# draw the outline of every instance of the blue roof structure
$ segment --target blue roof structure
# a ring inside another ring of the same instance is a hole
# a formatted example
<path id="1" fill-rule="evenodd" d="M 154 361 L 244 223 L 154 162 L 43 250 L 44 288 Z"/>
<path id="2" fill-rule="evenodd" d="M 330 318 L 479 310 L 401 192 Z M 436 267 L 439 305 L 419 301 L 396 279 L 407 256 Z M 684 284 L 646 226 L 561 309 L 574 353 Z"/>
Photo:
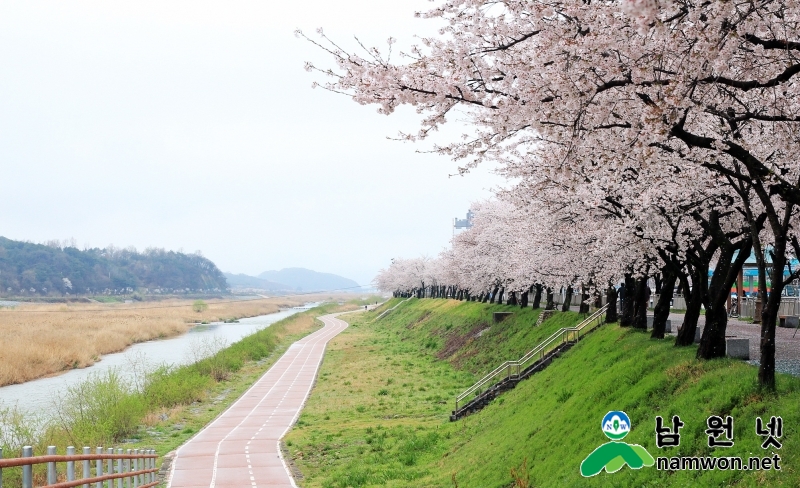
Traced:
<path id="1" fill-rule="evenodd" d="M 743 277 L 758 277 L 758 270 L 756 256 L 752 252 L 744 263 L 742 271 Z M 799 269 L 800 265 L 800 261 L 794 258 L 790 258 L 787 264 L 787 269 L 784 270 L 784 275 L 788 276 L 790 267 L 792 271 Z M 772 264 L 768 253 L 767 252 L 767 265 Z M 709 271 L 709 276 L 713 275 L 713 267 Z M 736 256 L 734 255 L 734 260 Z"/>

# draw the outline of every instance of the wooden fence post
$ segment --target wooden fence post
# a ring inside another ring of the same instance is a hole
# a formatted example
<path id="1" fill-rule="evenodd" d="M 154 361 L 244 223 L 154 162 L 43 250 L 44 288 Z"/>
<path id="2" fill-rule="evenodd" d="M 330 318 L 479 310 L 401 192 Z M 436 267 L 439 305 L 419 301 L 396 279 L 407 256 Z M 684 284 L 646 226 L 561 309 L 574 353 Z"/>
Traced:
<path id="1" fill-rule="evenodd" d="M 67 461 L 67 481 L 75 481 L 75 461 Z M 68 446 L 66 452 L 67 456 L 75 456 L 75 450 L 74 446 Z"/>
<path id="2" fill-rule="evenodd" d="M 130 473 L 132 469 L 130 469 L 132 464 L 130 459 L 125 459 L 123 462 L 124 470 L 126 473 Z M 125 478 L 125 482 L 126 488 L 132 488 L 131 478 L 129 477 Z M 131 455 L 132 453 L 131 449 L 127 449 L 126 451 L 126 455 Z"/>
<path id="3" fill-rule="evenodd" d="M 91 469 L 89 460 L 83 460 L 83 469 L 82 478 L 85 479 L 91 477 Z M 83 454 L 87 455 L 91 454 L 91 448 L 84 446 L 83 449 Z M 89 488 L 88 483 L 84 483 L 82 488 Z"/>
<path id="4" fill-rule="evenodd" d="M 103 472 L 103 464 L 102 459 L 96 459 L 96 476 L 98 477 L 102 476 Z M 96 447 L 96 454 L 103 454 L 103 447 Z M 95 482 L 95 488 L 103 488 L 103 482 Z"/>
<path id="5" fill-rule="evenodd" d="M 133 477 L 133 488 L 138 488 L 140 484 L 140 475 L 137 475 Z M 139 459 L 134 457 L 133 462 L 133 470 L 138 472 L 139 468 Z M 138 456 L 139 454 L 139 449 L 134 449 L 134 455 Z"/>
<path id="6" fill-rule="evenodd" d="M 117 464 L 116 469 L 116 470 L 118 474 L 122 473 L 122 469 L 123 465 L 122 460 L 121 458 L 118 458 L 116 464 Z M 122 478 L 118 478 L 116 483 L 117 487 L 118 488 L 122 488 L 123 484 L 123 480 Z M 120 447 L 116 451 L 118 455 L 122 455 L 123 451 Z"/>
<path id="7" fill-rule="evenodd" d="M 32 465 L 23 466 L 22 475 L 22 488 L 33 488 L 32 481 Z M 23 446 L 23 457 L 33 457 L 33 451 L 32 446 Z"/>
<path id="8" fill-rule="evenodd" d="M 151 469 L 155 469 L 156 465 L 156 460 L 153 458 L 151 458 L 150 461 L 151 466 L 150 467 Z M 155 471 L 150 473 L 151 479 L 151 483 L 156 481 L 156 475 Z M 156 450 L 152 449 L 148 451 L 150 455 L 154 455 Z"/>
<path id="9" fill-rule="evenodd" d="M 47 462 L 47 476 L 48 484 L 56 484 L 56 462 Z M 47 446 L 47 455 L 56 455 L 56 446 Z"/>
<path id="10" fill-rule="evenodd" d="M 109 458 L 107 461 L 107 468 L 108 474 L 113 474 L 114 472 L 113 460 Z M 114 453 L 114 449 L 112 448 L 107 448 L 107 454 L 109 454 L 113 455 Z M 108 488 L 112 488 L 113 486 L 113 480 L 109 480 Z"/>

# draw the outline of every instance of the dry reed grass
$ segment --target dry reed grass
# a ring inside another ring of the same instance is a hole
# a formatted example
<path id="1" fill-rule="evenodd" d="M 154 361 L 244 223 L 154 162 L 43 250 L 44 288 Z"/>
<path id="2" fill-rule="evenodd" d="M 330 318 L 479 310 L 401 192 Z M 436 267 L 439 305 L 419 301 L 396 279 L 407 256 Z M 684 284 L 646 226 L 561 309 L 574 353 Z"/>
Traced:
<path id="1" fill-rule="evenodd" d="M 258 300 L 234 301 L 208 300 L 208 309 L 201 313 L 192 311 L 192 300 L 180 300 L 126 304 L 26 304 L 13 308 L 0 308 L 0 386 L 19 383 L 73 369 L 92 365 L 101 355 L 121 351 L 134 343 L 182 334 L 198 321 L 212 322 L 274 313 L 280 308 L 299 305 L 306 302 L 339 299 L 340 295 L 321 294 L 296 297 L 280 297 Z"/>

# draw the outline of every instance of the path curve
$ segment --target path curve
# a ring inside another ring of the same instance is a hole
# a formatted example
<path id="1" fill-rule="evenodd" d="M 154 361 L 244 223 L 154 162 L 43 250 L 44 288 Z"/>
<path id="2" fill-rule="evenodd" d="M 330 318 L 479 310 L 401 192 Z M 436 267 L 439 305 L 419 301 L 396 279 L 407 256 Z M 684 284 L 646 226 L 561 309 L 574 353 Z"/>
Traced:
<path id="1" fill-rule="evenodd" d="M 172 464 L 168 484 L 169 488 L 226 488 L 297 487 L 280 453 L 279 442 L 296 420 L 311 390 L 328 341 L 349 325 L 338 317 L 338 313 L 319 317 L 324 324 L 323 328 L 292 344 L 284 354 L 260 379 L 223 413 L 178 450 Z"/>

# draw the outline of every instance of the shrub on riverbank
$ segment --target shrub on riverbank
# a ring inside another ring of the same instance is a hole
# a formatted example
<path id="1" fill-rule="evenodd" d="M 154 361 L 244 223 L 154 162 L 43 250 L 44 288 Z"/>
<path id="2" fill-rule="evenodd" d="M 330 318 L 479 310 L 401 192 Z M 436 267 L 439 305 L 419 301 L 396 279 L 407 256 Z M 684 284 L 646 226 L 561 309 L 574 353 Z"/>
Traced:
<path id="1" fill-rule="evenodd" d="M 58 436 L 60 431 L 69 438 L 71 445 L 81 445 L 81 440 L 92 441 L 88 445 L 104 445 L 111 440 L 116 440 L 133 434 L 147 409 L 145 398 L 139 393 L 131 390 L 131 385 L 121 377 L 120 372 L 112 369 L 100 374 L 94 374 L 86 381 L 68 388 L 66 395 L 57 402 L 58 424 L 50 427 L 52 435 Z"/>

